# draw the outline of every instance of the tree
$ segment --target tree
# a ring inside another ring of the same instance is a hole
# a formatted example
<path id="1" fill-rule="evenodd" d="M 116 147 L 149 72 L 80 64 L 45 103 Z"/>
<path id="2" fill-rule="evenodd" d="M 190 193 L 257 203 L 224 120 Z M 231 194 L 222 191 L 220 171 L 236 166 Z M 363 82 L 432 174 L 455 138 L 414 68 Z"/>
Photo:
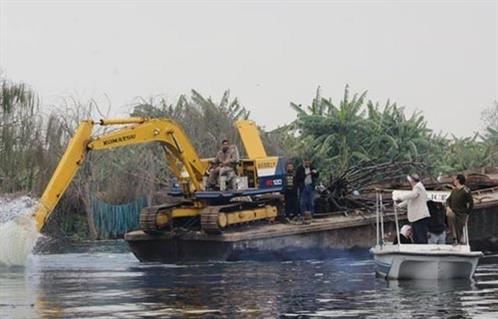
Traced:
<path id="1" fill-rule="evenodd" d="M 485 142 L 498 148 L 498 101 L 494 101 L 492 106 L 484 110 L 481 114 L 481 119 L 486 128 L 485 127 L 484 138 Z"/>
<path id="2" fill-rule="evenodd" d="M 36 94 L 28 87 L 22 83 L 14 83 L 4 79 L 0 79 L 0 155 L 0 191 L 7 192 L 30 191 L 35 183 L 39 170 L 39 165 L 37 165 L 37 161 L 43 149 L 41 123 L 37 114 L 39 103 Z"/>
<path id="3" fill-rule="evenodd" d="M 299 140 L 297 146 L 304 153 L 312 154 L 313 159 L 325 172 L 325 176 L 332 174 L 341 174 L 351 167 L 365 162 L 374 163 L 382 163 L 390 161 L 396 161 L 417 160 L 430 150 L 430 140 L 432 132 L 427 128 L 425 118 L 419 113 L 413 113 L 409 118 L 405 116 L 404 109 L 389 101 L 388 100 L 382 108 L 378 102 L 366 101 L 367 92 L 356 93 L 351 96 L 349 86 L 346 85 L 343 97 L 337 106 L 331 99 L 323 99 L 319 88 L 311 105 L 306 108 L 294 103 L 290 105 L 297 113 L 298 118 L 295 124 L 299 133 Z"/>
<path id="4" fill-rule="evenodd" d="M 215 102 L 212 98 L 206 98 L 193 89 L 189 98 L 185 95 L 180 96 L 176 103 L 170 104 L 163 98 L 157 100 L 151 99 L 147 101 L 140 101 L 133 109 L 131 116 L 163 117 L 172 119 L 179 123 L 191 139 L 194 146 L 201 157 L 213 157 L 216 153 L 222 140 L 225 138 L 233 143 L 237 144 L 242 151 L 239 135 L 234 125 L 235 121 L 249 118 L 250 112 L 240 104 L 237 98 L 233 99 L 230 98 L 230 91 L 225 91 L 219 102 Z"/>

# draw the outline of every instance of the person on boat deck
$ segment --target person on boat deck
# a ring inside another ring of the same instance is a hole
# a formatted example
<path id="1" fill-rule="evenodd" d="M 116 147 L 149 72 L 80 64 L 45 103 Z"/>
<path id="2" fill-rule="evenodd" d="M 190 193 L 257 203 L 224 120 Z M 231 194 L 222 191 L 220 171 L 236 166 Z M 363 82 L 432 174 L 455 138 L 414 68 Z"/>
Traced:
<path id="1" fill-rule="evenodd" d="M 413 229 L 413 241 L 417 244 L 428 244 L 428 229 L 430 221 L 430 214 L 427 205 L 427 194 L 424 186 L 421 181 L 420 177 L 416 174 L 406 176 L 413 190 L 394 199 L 398 207 L 407 207 L 407 214 L 408 220 L 411 224 Z"/>
<path id="2" fill-rule="evenodd" d="M 309 157 L 304 157 L 303 164 L 298 167 L 296 171 L 296 178 L 295 180 L 299 191 L 300 213 L 303 214 L 303 221 L 308 224 L 314 213 L 314 197 L 315 191 L 316 181 L 319 175 L 318 171 L 314 167 L 311 163 Z"/>
<path id="3" fill-rule="evenodd" d="M 413 231 L 412 227 L 409 225 L 403 225 L 400 231 L 400 243 L 403 244 L 409 244 L 413 243 L 412 241 Z M 397 236 L 396 236 L 393 242 L 394 245 L 398 244 L 398 240 Z"/>
<path id="4" fill-rule="evenodd" d="M 458 174 L 453 181 L 454 187 L 450 195 L 446 201 L 448 222 L 451 228 L 454 239 L 454 244 L 465 244 L 463 236 L 463 227 L 467 224 L 468 218 L 474 206 L 473 198 L 470 189 L 465 184 L 466 180 L 464 175 Z"/>
<path id="5" fill-rule="evenodd" d="M 442 203 L 429 200 L 427 203 L 431 217 L 431 221 L 429 225 L 429 234 L 428 243 L 431 244 L 442 244 L 442 245 L 446 244 L 446 217 L 444 205 Z"/>
<path id="6" fill-rule="evenodd" d="M 295 174 L 294 165 L 292 162 L 288 162 L 286 167 L 285 184 L 284 194 L 285 200 L 285 212 L 286 218 L 292 218 L 296 216 L 299 212 L 298 199 L 297 186 L 295 180 Z"/>

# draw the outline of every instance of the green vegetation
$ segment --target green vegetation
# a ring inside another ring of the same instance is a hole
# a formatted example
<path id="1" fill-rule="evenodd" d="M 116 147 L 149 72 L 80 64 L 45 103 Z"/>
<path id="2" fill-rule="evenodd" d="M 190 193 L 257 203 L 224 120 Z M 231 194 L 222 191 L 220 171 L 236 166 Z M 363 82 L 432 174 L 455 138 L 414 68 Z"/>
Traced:
<path id="1" fill-rule="evenodd" d="M 495 128 L 488 124 L 487 132 L 484 137 L 477 134 L 472 137 L 459 138 L 455 136 L 448 137 L 434 132 L 427 127 L 427 123 L 422 114 L 418 112 L 407 115 L 403 107 L 389 101 L 381 106 L 378 102 L 366 101 L 367 91 L 351 95 L 346 85 L 343 99 L 336 105 L 329 99 L 322 98 L 319 88 L 310 106 L 304 107 L 291 102 L 291 106 L 297 113 L 297 120 L 284 129 L 280 128 L 280 133 L 292 136 L 299 135 L 295 140 L 294 149 L 301 157 L 308 153 L 322 169 L 327 177 L 331 174 L 340 175 L 351 167 L 364 163 L 377 164 L 393 161 L 399 162 L 412 161 L 425 163 L 426 174 L 435 175 L 485 166 L 496 165 L 498 161 L 497 143 L 498 139 L 498 106 L 483 113 L 484 119 L 494 119 Z"/>
<path id="2" fill-rule="evenodd" d="M 404 108 L 390 101 L 382 104 L 368 100 L 366 92 L 352 94 L 346 85 L 343 99 L 337 103 L 322 97 L 319 88 L 310 105 L 305 107 L 291 102 L 291 107 L 296 113 L 295 121 L 270 132 L 261 132 L 269 153 L 286 156 L 297 160 L 308 153 L 322 171 L 322 177 L 325 181 L 332 175 L 339 175 L 354 166 L 392 161 L 417 161 L 425 164 L 427 174 L 433 175 L 498 164 L 498 107 L 496 103 L 483 113 L 483 121 L 487 129 L 483 135 L 461 138 L 436 134 L 430 129 L 421 113 L 407 114 Z M 94 101 L 83 102 L 64 98 L 54 111 L 43 115 L 36 93 L 24 84 L 0 79 L 0 193 L 20 192 L 40 196 L 59 160 L 69 139 L 82 119 L 106 117 Z M 153 204 L 162 202 L 171 183 L 171 174 L 166 164 L 160 144 L 152 144 L 92 153 L 61 201 L 48 228 L 53 236 L 66 236 L 78 239 L 95 236 L 89 211 L 92 196 L 110 203 L 121 204 L 145 195 Z M 234 120 L 250 118 L 250 112 L 235 99 L 226 91 L 218 102 L 193 90 L 190 95 L 183 95 L 171 104 L 164 98 L 138 101 L 129 115 L 172 118 L 181 124 L 202 157 L 210 157 L 218 150 L 220 139 L 227 138 L 241 147 L 239 137 L 233 125 Z"/>

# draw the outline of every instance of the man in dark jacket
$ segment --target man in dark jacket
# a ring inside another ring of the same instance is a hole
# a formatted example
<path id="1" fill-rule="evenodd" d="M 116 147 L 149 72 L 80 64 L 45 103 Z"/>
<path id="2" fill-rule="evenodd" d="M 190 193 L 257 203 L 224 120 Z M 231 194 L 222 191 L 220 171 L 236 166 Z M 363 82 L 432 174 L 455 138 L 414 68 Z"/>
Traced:
<path id="1" fill-rule="evenodd" d="M 303 215 L 305 222 L 309 222 L 314 212 L 314 198 L 316 182 L 319 175 L 318 171 L 313 167 L 309 158 L 305 158 L 302 165 L 299 166 L 296 171 L 296 183 L 299 191 L 300 211 Z"/>
<path id="2" fill-rule="evenodd" d="M 427 204 L 431 218 L 429 226 L 429 233 L 428 244 L 446 244 L 446 218 L 444 206 L 442 203 L 429 200 Z"/>
<path id="3" fill-rule="evenodd" d="M 474 203 L 470 189 L 465 184 L 465 176 L 459 173 L 454 180 L 454 187 L 446 202 L 447 206 L 447 212 L 448 222 L 451 227 L 454 239 L 454 244 L 465 244 L 463 237 L 463 229 L 473 208 Z"/>
<path id="4" fill-rule="evenodd" d="M 286 218 L 292 218 L 296 216 L 299 212 L 298 199 L 297 186 L 295 181 L 296 177 L 295 176 L 295 172 L 293 163 L 289 162 L 286 168 L 287 171 L 285 177 L 285 187 L 284 191 L 285 201 L 285 212 Z"/>

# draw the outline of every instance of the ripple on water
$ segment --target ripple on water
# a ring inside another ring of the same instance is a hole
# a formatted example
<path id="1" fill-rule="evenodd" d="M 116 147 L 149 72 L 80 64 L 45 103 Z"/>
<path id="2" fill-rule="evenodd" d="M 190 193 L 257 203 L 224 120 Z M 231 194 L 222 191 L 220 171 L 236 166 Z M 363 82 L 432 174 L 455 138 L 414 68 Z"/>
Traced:
<path id="1" fill-rule="evenodd" d="M 90 317 L 94 318 L 105 317 L 133 318 L 142 317 L 255 317 L 356 317 L 379 318 L 446 317 L 493 317 L 498 309 L 498 273 L 495 264 L 479 265 L 476 280 L 440 282 L 426 281 L 417 282 L 387 281 L 375 277 L 370 257 L 364 255 L 319 261 L 204 263 L 185 265 L 142 264 L 127 253 L 99 253 L 84 254 L 42 255 L 29 275 L 11 268 L 0 272 L 0 317 L 12 317 L 13 308 L 6 305 L 15 305 L 15 310 L 22 310 L 30 314 L 16 317 L 32 317 L 30 311 L 39 316 L 54 317 L 56 313 L 61 317 L 73 318 Z"/>

